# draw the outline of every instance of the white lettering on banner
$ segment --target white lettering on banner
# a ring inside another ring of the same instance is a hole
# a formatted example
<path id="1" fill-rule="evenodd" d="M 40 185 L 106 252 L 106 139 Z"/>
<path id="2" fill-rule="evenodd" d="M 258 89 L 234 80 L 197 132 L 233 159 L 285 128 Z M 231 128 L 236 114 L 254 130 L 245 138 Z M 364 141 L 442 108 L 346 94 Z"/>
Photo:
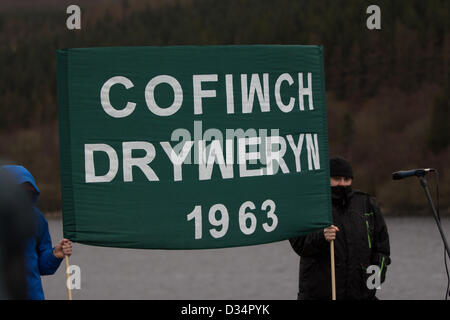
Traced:
<path id="1" fill-rule="evenodd" d="M 265 169 L 265 174 L 269 175 L 273 175 L 277 172 L 279 167 L 280 167 L 283 173 L 289 173 L 289 170 L 283 158 L 286 152 L 286 143 L 283 137 L 277 136 L 271 136 L 267 137 L 266 150 L 266 160 L 267 166 Z M 274 145 L 279 145 L 280 149 L 276 151 L 272 150 Z"/>
<path id="2" fill-rule="evenodd" d="M 262 89 L 259 76 L 258 74 L 252 74 L 250 84 L 250 88 L 248 91 L 247 75 L 242 73 L 241 77 L 242 104 L 242 113 L 251 113 L 253 108 L 254 98 L 256 92 L 261 108 L 262 112 L 270 112 L 269 89 L 269 74 L 264 72 L 263 77 L 263 85 L 264 89 Z"/>
<path id="3" fill-rule="evenodd" d="M 310 170 L 319 170 L 320 168 L 319 148 L 318 147 L 317 134 L 312 135 L 310 134 L 306 134 L 307 149 L 308 157 L 308 169 Z M 314 169 L 313 168 L 314 165 Z"/>
<path id="4" fill-rule="evenodd" d="M 220 141 L 216 140 L 211 142 L 207 159 L 208 160 L 204 159 L 203 155 L 206 155 L 206 141 L 202 140 L 198 142 L 199 146 L 200 157 L 199 170 L 199 180 L 210 180 L 211 178 L 214 163 L 218 163 L 223 180 L 233 178 L 233 163 L 225 163 L 222 147 Z"/>
<path id="5" fill-rule="evenodd" d="M 313 104 L 312 83 L 312 77 L 311 73 L 307 73 L 307 85 L 308 86 L 304 87 L 303 82 L 303 73 L 299 73 L 298 75 L 299 85 L 299 100 L 300 110 L 304 110 L 304 96 L 308 97 L 309 109 L 309 110 L 313 110 L 314 109 Z"/>
<path id="6" fill-rule="evenodd" d="M 133 182 L 133 175 L 132 170 L 133 166 L 139 167 L 145 175 L 149 181 L 159 181 L 159 179 L 153 170 L 148 164 L 155 158 L 155 149 L 152 143 L 146 142 L 123 142 L 123 170 L 124 182 Z M 144 157 L 138 158 L 133 158 L 132 153 L 133 150 L 143 150 L 147 153 Z"/>
<path id="7" fill-rule="evenodd" d="M 113 107 L 110 102 L 110 90 L 113 85 L 118 84 L 122 84 L 127 89 L 131 89 L 134 85 L 128 78 L 120 76 L 115 76 L 106 81 L 102 87 L 100 93 L 100 98 L 101 104 L 105 112 L 112 117 L 117 118 L 121 118 L 129 116 L 134 110 L 136 106 L 136 103 L 127 102 L 125 108 L 121 110 L 118 110 Z"/>
<path id="8" fill-rule="evenodd" d="M 299 136 L 298 143 L 296 146 L 292 136 L 293 135 L 287 135 L 287 137 L 286 137 L 293 152 L 295 156 L 296 167 L 296 171 L 299 172 L 301 172 L 301 164 L 300 159 L 303 142 L 304 138 L 304 134 L 300 134 Z"/>
<path id="9" fill-rule="evenodd" d="M 239 177 L 252 177 L 277 174 L 280 168 L 283 174 L 289 174 L 290 170 L 284 158 L 288 156 L 295 158 L 295 172 L 301 172 L 301 158 L 302 150 L 306 148 L 307 155 L 308 171 L 321 170 L 318 140 L 317 134 L 302 133 L 296 138 L 288 134 L 286 138 L 279 136 L 265 136 L 267 131 L 262 129 L 263 136 L 246 137 L 245 134 L 253 132 L 257 134 L 255 129 L 249 131 L 235 130 L 230 135 L 231 139 L 224 139 L 217 136 L 218 132 L 214 132 L 214 139 L 210 141 L 202 139 L 197 141 L 192 141 L 189 132 L 176 136 L 183 138 L 179 144 L 172 147 L 170 143 L 165 141 L 159 143 L 161 147 L 173 166 L 173 181 L 183 181 L 183 175 L 182 166 L 192 163 L 188 156 L 198 152 L 194 156 L 194 164 L 198 165 L 198 181 L 211 180 L 215 165 L 218 165 L 221 179 L 230 179 L 235 178 L 234 166 L 235 162 L 234 154 L 235 142 L 237 140 L 237 151 L 236 158 L 238 166 L 237 173 Z M 108 144 L 85 144 L 85 171 L 86 183 L 110 182 L 116 177 L 119 167 L 118 152 Z M 122 143 L 123 182 L 133 182 L 133 167 L 139 168 L 148 181 L 160 181 L 159 177 L 149 165 L 156 158 L 157 154 L 155 147 L 152 143 L 144 141 L 131 141 Z M 105 175 L 97 175 L 95 169 L 94 152 L 103 152 L 108 156 L 109 170 Z M 140 150 L 146 154 L 141 157 L 133 157 L 133 150 Z M 250 169 L 249 165 L 259 165 L 259 168 Z M 195 152 L 195 144 L 198 148 Z"/>
<path id="10" fill-rule="evenodd" d="M 256 151 L 252 152 L 247 152 L 247 146 L 258 145 L 262 142 L 260 137 L 252 137 L 248 138 L 242 138 L 238 139 L 239 169 L 240 175 L 241 177 L 262 176 L 263 174 L 263 168 L 255 169 L 247 169 L 247 160 L 256 160 L 260 159 L 260 152 Z"/>
<path id="11" fill-rule="evenodd" d="M 211 206 L 208 213 L 208 219 L 211 226 L 216 227 L 209 230 L 210 235 L 215 239 L 224 237 L 227 233 L 230 221 L 230 216 L 225 204 L 216 204 Z M 239 228 L 242 233 L 246 235 L 252 235 L 256 230 L 261 214 L 257 214 L 255 204 L 251 201 L 246 201 L 239 207 L 238 218 Z M 264 231 L 268 233 L 274 231 L 278 224 L 278 217 L 275 212 L 276 206 L 274 200 L 268 199 L 261 204 L 261 211 L 264 212 L 267 210 L 265 222 L 262 224 Z M 198 240 L 203 238 L 202 219 L 202 205 L 196 205 L 193 211 L 187 215 L 187 221 L 194 220 L 194 238 Z M 217 213 L 220 213 L 220 218 L 217 218 Z M 270 219 L 271 224 L 267 223 Z"/>
<path id="12" fill-rule="evenodd" d="M 201 86 L 202 82 L 218 82 L 218 74 L 210 74 L 208 75 L 193 75 L 193 84 L 194 106 L 194 114 L 198 115 L 203 113 L 202 102 L 202 98 L 208 98 L 216 97 L 216 90 L 203 90 Z"/>
<path id="13" fill-rule="evenodd" d="M 165 117 L 174 115 L 179 111 L 183 103 L 183 90 L 181 84 L 175 77 L 168 75 L 157 75 L 148 82 L 145 88 L 145 101 L 149 110 L 155 115 Z M 254 105 L 257 100 L 260 107 L 260 111 L 264 113 L 271 111 L 270 100 L 270 94 L 271 90 L 270 85 L 269 73 L 262 73 L 262 82 L 259 74 L 255 73 L 250 75 L 250 84 L 248 80 L 249 75 L 245 74 L 240 74 L 241 88 L 241 108 L 242 114 L 250 114 L 255 110 Z M 110 116 L 114 118 L 123 118 L 132 114 L 136 108 L 136 103 L 128 101 L 123 109 L 117 109 L 113 107 L 110 101 L 110 88 L 116 84 L 121 84 L 127 89 L 134 87 L 133 81 L 126 77 L 118 75 L 107 80 L 103 85 L 100 91 L 100 101 L 104 111 Z M 215 83 L 219 83 L 219 74 L 203 74 L 197 75 L 192 75 L 193 109 L 194 116 L 204 114 L 204 98 L 212 99 L 217 97 L 217 91 L 214 89 L 203 89 L 202 84 L 206 82 Z M 295 107 L 296 97 L 289 97 L 289 101 L 287 105 L 282 101 L 281 94 L 283 82 L 287 82 L 289 87 L 293 86 L 295 82 L 293 77 L 288 73 L 283 73 L 276 78 L 275 84 L 273 90 L 276 104 L 281 111 L 285 113 L 291 112 Z M 304 111 L 305 107 L 304 99 L 308 100 L 309 111 L 314 110 L 312 85 L 312 72 L 306 73 L 306 83 L 304 83 L 304 74 L 300 71 L 297 75 L 298 83 L 298 90 L 299 110 Z M 225 82 L 226 107 L 226 114 L 235 114 L 235 100 L 233 80 L 233 74 L 225 74 L 220 80 Z M 167 84 L 171 87 L 174 94 L 174 101 L 169 107 L 163 108 L 156 103 L 155 94 L 155 88 L 161 84 Z"/>
<path id="14" fill-rule="evenodd" d="M 230 114 L 234 114 L 234 105 L 233 86 L 233 75 L 229 74 L 226 74 L 225 79 L 226 77 L 226 93 L 227 101 L 226 99 L 227 107 L 227 113 Z"/>
<path id="15" fill-rule="evenodd" d="M 247 211 L 248 209 L 253 210 L 257 209 L 256 208 L 253 202 L 249 201 L 245 201 L 241 206 L 239 210 L 239 222 L 240 230 L 246 235 L 250 235 L 255 232 L 257 221 L 255 216 L 251 211 Z M 250 222 L 248 227 L 248 221 Z"/>
<path id="16" fill-rule="evenodd" d="M 208 216 L 209 217 L 209 221 L 211 225 L 216 227 L 220 227 L 220 230 L 214 229 L 216 228 L 211 228 L 209 231 L 211 235 L 215 238 L 220 238 L 224 236 L 228 230 L 229 222 L 229 216 L 228 211 L 224 205 L 222 204 L 215 204 L 210 208 Z M 220 218 L 216 220 L 216 213 L 219 212 L 220 214 Z"/>
<path id="17" fill-rule="evenodd" d="M 252 128 L 245 129 L 225 129 L 226 137 L 221 129 L 210 128 L 203 132 L 201 120 L 194 120 L 193 137 L 188 129 L 180 128 L 172 131 L 171 140 L 178 143 L 173 145 L 168 141 L 163 141 L 158 144 L 146 141 L 122 141 L 122 152 L 107 144 L 85 144 L 85 177 L 86 183 L 110 182 L 116 178 L 120 164 L 122 164 L 123 182 L 133 182 L 133 169 L 138 168 L 149 181 L 156 182 L 161 180 L 150 165 L 160 152 L 155 147 L 162 149 L 173 165 L 173 181 L 183 181 L 183 165 L 193 164 L 198 165 L 198 181 L 212 180 L 217 163 L 221 179 L 254 177 L 302 171 L 302 159 L 307 162 L 308 171 L 321 170 L 318 137 L 317 133 L 301 133 L 294 135 L 280 136 L 278 129 L 272 129 L 269 137 L 266 129 L 256 130 Z M 226 98 L 226 106 L 222 111 L 228 115 L 235 115 L 237 100 L 241 99 L 241 112 L 246 117 L 253 112 L 271 112 L 270 95 L 273 94 L 276 106 L 282 113 L 314 111 L 313 86 L 313 76 L 311 72 L 298 72 L 293 78 L 293 73 L 282 73 L 271 80 L 268 72 L 240 74 L 236 77 L 232 74 L 192 74 L 193 115 L 202 115 L 209 112 L 208 104 L 222 94 L 221 100 Z M 179 81 L 171 75 L 156 75 L 149 80 L 145 87 L 145 102 L 149 111 L 154 115 L 164 117 L 175 115 L 183 107 L 183 88 Z M 100 91 L 100 99 L 101 105 L 106 114 L 116 119 L 128 117 L 136 110 L 138 98 L 132 99 L 135 89 L 126 93 L 130 97 L 124 107 L 111 102 L 111 88 L 115 85 L 120 85 L 117 90 L 128 90 L 134 87 L 133 81 L 127 77 L 116 75 L 105 81 Z M 168 85 L 173 93 L 173 103 L 166 108 L 159 105 L 155 96 L 158 92 L 155 87 L 162 84 Z M 108 172 L 101 174 L 95 170 L 95 163 L 105 158 L 94 157 L 95 152 L 102 152 L 107 155 Z M 240 95 L 235 95 L 234 91 L 235 85 L 234 80 L 240 81 Z M 133 157 L 133 150 L 140 150 L 146 154 L 140 157 Z M 295 161 L 295 170 L 287 165 L 292 157 Z M 289 95 L 283 94 L 283 89 L 298 93 Z M 236 161 L 238 165 L 236 171 L 234 165 Z M 124 157 L 119 162 L 119 155 Z M 307 167 L 304 162 L 303 169 Z M 253 105 L 258 104 L 259 108 Z"/>
<path id="18" fill-rule="evenodd" d="M 290 87 L 294 82 L 294 81 L 291 76 L 287 73 L 283 73 L 277 80 L 275 86 L 275 94 L 276 102 L 281 111 L 285 112 L 286 113 L 291 111 L 294 107 L 295 102 L 295 98 L 291 97 L 287 106 L 284 104 L 281 98 L 280 89 L 281 91 L 281 85 L 283 81 L 287 81 Z"/>
<path id="19" fill-rule="evenodd" d="M 278 218 L 275 214 L 276 205 L 275 204 L 273 200 L 268 199 L 263 202 L 262 206 L 262 210 L 266 210 L 266 208 L 268 208 L 267 217 L 268 218 L 272 220 L 272 224 L 270 226 L 267 222 L 262 225 L 264 230 L 267 232 L 271 232 L 275 229 L 278 224 Z"/>
<path id="20" fill-rule="evenodd" d="M 169 142 L 160 142 L 160 143 L 173 165 L 174 169 L 174 181 L 178 181 L 182 180 L 182 165 L 189 153 L 194 143 L 193 141 L 187 141 L 185 142 L 183 147 L 179 154 L 175 154 L 177 153 L 171 147 Z"/>
<path id="21" fill-rule="evenodd" d="M 153 78 L 149 81 L 145 89 L 145 99 L 148 107 L 155 115 L 162 116 L 170 116 L 176 113 L 180 108 L 182 104 L 183 100 L 183 93 L 182 88 L 180 84 L 174 77 L 167 75 L 161 75 Z M 171 106 L 167 108 L 160 108 L 157 104 L 155 100 L 154 93 L 155 87 L 162 83 L 170 84 L 174 93 L 174 100 Z"/>
<path id="22" fill-rule="evenodd" d="M 191 213 L 187 215 L 187 221 L 190 221 L 194 219 L 195 227 L 195 239 L 201 239 L 202 237 L 202 226 L 201 207 L 200 205 L 196 205 Z"/>
<path id="23" fill-rule="evenodd" d="M 115 151 L 112 147 L 106 144 L 85 144 L 85 179 L 86 183 L 103 182 L 108 182 L 112 181 L 115 177 L 118 171 L 119 165 L 117 153 Z M 109 171 L 105 175 L 101 176 L 97 176 L 95 172 L 94 157 L 94 152 L 103 152 L 107 154 L 109 161 Z"/>

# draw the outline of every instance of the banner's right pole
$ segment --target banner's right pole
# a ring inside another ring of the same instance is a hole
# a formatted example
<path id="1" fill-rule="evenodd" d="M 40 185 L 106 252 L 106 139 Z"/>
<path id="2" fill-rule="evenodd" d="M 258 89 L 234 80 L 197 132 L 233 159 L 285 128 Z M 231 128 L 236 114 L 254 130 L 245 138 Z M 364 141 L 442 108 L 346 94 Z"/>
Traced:
<path id="1" fill-rule="evenodd" d="M 331 281 L 332 287 L 331 285 L 332 291 L 332 300 L 336 300 L 336 294 L 335 275 L 335 269 L 334 250 L 334 241 L 333 239 L 330 243 L 330 249 L 331 267 Z"/>

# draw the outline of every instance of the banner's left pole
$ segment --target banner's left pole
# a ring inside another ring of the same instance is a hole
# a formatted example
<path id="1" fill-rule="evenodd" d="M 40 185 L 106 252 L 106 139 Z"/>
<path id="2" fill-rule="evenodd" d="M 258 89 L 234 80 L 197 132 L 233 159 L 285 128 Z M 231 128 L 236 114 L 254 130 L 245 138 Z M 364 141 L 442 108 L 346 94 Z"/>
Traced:
<path id="1" fill-rule="evenodd" d="M 72 296 L 70 287 L 69 278 L 70 278 L 69 271 L 69 258 L 66 254 L 65 258 L 66 280 L 66 284 L 68 295 L 68 300 L 72 300 Z"/>

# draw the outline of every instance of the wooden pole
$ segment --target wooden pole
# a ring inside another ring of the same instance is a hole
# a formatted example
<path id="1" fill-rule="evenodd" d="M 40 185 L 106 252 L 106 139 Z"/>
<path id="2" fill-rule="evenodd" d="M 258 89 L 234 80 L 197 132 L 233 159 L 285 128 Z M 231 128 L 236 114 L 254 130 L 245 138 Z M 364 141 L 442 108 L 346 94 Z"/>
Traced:
<path id="1" fill-rule="evenodd" d="M 66 276 L 66 283 L 68 294 L 68 300 L 72 300 L 72 296 L 69 281 L 70 276 L 69 273 L 69 258 L 66 254 L 65 258 Z"/>
<path id="2" fill-rule="evenodd" d="M 334 241 L 333 239 L 330 243 L 330 247 L 331 263 L 331 275 L 332 293 L 332 300 L 336 300 L 336 293 L 335 274 L 335 268 L 334 249 Z"/>

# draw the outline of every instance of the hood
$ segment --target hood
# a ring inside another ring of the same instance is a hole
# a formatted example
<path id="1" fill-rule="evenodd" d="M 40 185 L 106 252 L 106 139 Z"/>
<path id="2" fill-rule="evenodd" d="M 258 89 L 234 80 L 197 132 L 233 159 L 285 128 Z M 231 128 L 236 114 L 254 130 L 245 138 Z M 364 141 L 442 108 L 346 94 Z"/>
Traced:
<path id="1" fill-rule="evenodd" d="M 36 192 L 36 198 L 33 200 L 36 202 L 40 193 L 40 192 L 37 186 L 34 178 L 30 172 L 25 168 L 23 166 L 15 165 L 5 165 L 1 167 L 1 168 L 11 175 L 12 179 L 19 185 L 25 183 L 29 183 L 32 185 Z"/>

